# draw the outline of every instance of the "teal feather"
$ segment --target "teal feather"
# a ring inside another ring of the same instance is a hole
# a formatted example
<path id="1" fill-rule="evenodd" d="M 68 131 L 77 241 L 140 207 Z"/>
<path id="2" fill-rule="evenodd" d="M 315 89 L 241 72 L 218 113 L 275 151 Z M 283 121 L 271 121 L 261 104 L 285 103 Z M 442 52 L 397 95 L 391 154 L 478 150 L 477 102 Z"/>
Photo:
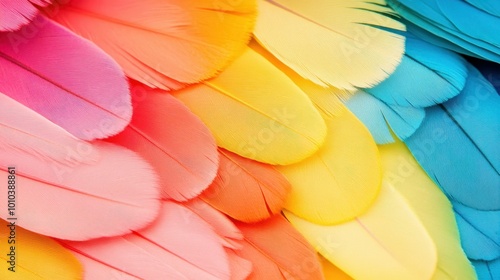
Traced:
<path id="1" fill-rule="evenodd" d="M 443 102 L 457 95 L 463 88 L 465 84 L 467 76 L 467 69 L 465 60 L 457 54 L 442 48 L 433 45 L 421 40 L 410 34 L 406 34 L 406 51 L 401 63 L 390 77 L 375 87 L 370 89 L 365 89 L 365 91 L 375 96 L 387 104 L 412 107 L 425 107 L 435 105 Z"/>
<path id="2" fill-rule="evenodd" d="M 407 0 L 388 0 L 389 4 L 406 19 L 434 34 L 456 44 L 465 49 L 471 52 L 476 53 L 481 57 L 494 57 L 493 61 L 500 62 L 500 32 L 497 31 L 500 24 L 500 18 L 485 11 L 460 0 L 423 0 L 419 1 Z"/>
<path id="3" fill-rule="evenodd" d="M 486 12 L 500 17 L 500 1 L 496 0 L 465 0 L 465 1 L 474 6 Z"/>
<path id="4" fill-rule="evenodd" d="M 490 261 L 500 257 L 500 211 L 482 211 L 464 206 L 458 203 L 452 201 L 458 227 L 460 232 L 461 242 L 465 253 L 470 259 Z"/>
<path id="5" fill-rule="evenodd" d="M 431 107 L 426 110 L 426 116 L 420 128 L 409 138 L 405 142 L 414 156 L 427 173 L 442 189 L 449 197 L 469 207 L 481 210 L 500 210 L 500 163 L 498 139 L 500 139 L 500 97 L 492 86 L 474 67 L 470 66 L 468 79 L 465 87 L 461 94 L 442 105 Z"/>
<path id="6" fill-rule="evenodd" d="M 496 280 L 500 279 L 500 258 L 497 259 L 492 261 L 486 262 L 488 261 L 478 261 L 472 260 L 472 263 L 474 266 L 479 279 L 484 280 Z"/>
<path id="7" fill-rule="evenodd" d="M 425 110 L 420 108 L 396 106 L 397 105 L 389 105 L 369 94 L 360 90 L 355 93 L 350 99 L 345 102 L 347 106 L 364 124 L 368 128 L 375 140 L 379 144 L 385 144 L 395 142 L 391 133 L 391 129 L 399 139 L 405 139 L 412 135 L 418 128 L 422 122 L 425 116 Z"/>

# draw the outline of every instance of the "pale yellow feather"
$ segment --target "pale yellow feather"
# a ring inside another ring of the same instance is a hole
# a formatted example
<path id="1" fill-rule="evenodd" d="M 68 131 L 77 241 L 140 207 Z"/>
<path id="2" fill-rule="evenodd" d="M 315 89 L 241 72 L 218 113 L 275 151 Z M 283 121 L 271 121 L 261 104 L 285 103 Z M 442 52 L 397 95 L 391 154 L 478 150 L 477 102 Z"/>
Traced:
<path id="1" fill-rule="evenodd" d="M 401 60 L 404 50 L 404 37 L 378 27 L 397 30 L 405 30 L 405 25 L 383 14 L 394 14 L 383 0 L 370 1 L 360 0 L 314 0 L 310 1 L 296 0 L 259 0 L 259 13 L 254 33 L 258 41 L 283 62 L 302 76 L 323 87 L 330 86 L 352 90 L 356 87 L 371 87 L 382 81 L 392 73 Z"/>
<path id="2" fill-rule="evenodd" d="M 350 220 L 364 213 L 376 199 L 380 189 L 382 172 L 377 147 L 369 132 L 357 118 L 346 108 L 341 104 L 337 104 L 340 108 L 332 118 L 324 117 L 328 128 L 328 133 L 325 143 L 319 151 L 302 162 L 292 165 L 278 167 L 279 171 L 288 179 L 292 187 L 291 191 L 285 203 L 285 208 L 300 217 L 315 223 L 326 225 L 336 224 Z"/>
<path id="3" fill-rule="evenodd" d="M 437 246 L 438 258 L 437 268 L 432 278 L 434 280 L 446 280 L 450 279 L 461 280 L 470 280 L 477 279 L 473 268 L 461 248 L 459 234 L 450 202 L 442 192 L 425 173 L 402 142 L 398 141 L 395 144 L 380 146 L 381 157 L 383 166 L 385 170 L 384 176 L 406 199 L 420 219 Z"/>
<path id="4" fill-rule="evenodd" d="M 430 279 L 436 268 L 437 257 L 436 248 L 432 240 L 423 225 L 404 199 L 388 182 L 384 182 L 379 197 L 370 209 L 364 214 L 353 221 L 333 226 L 323 226 L 311 223 L 298 217 L 287 211 L 284 211 L 286 216 L 295 228 L 326 258 L 356 280 L 419 280 Z"/>

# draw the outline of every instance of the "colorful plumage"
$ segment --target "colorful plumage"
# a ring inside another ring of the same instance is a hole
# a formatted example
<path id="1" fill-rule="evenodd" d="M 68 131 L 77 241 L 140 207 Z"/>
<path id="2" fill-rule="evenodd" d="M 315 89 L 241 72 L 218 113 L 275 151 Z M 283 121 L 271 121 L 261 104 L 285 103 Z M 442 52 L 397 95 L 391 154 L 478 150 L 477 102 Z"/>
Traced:
<path id="1" fill-rule="evenodd" d="M 61 1 L 39 0 L 0 0 L 0 191 L 1 245 L 1 279 L 212 279 L 243 280 L 247 279 L 466 280 L 497 280 L 500 276 L 500 69 L 499 4 L 494 0 L 372 0 L 308 0 L 95 0 Z"/>

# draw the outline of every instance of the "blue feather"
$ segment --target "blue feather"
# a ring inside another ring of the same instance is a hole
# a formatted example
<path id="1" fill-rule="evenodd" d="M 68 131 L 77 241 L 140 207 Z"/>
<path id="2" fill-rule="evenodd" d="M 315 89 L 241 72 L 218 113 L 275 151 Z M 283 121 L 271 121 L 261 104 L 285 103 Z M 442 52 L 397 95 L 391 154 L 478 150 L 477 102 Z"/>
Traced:
<path id="1" fill-rule="evenodd" d="M 406 20 L 401 21 L 407 26 L 407 32 L 412 34 L 421 39 L 432 44 L 458 53 L 487 60 L 496 61 L 500 61 L 500 54 L 488 51 L 477 47 L 467 42 L 463 42 L 462 46 L 463 45 L 468 45 L 470 49 L 474 50 L 474 52 L 457 45 L 442 37 L 437 36 L 434 34 Z"/>
<path id="2" fill-rule="evenodd" d="M 461 0 L 423 0 L 419 1 L 409 0 L 389 0 L 388 3 L 405 18 L 410 21 L 432 33 L 449 41 L 471 52 L 478 54 L 478 56 L 491 59 L 491 56 L 495 56 L 494 62 L 500 62 L 500 34 L 498 27 L 500 24 L 500 18 L 475 7 Z"/>
<path id="3" fill-rule="evenodd" d="M 415 132 L 422 122 L 425 116 L 425 110 L 420 108 L 406 107 L 389 105 L 367 93 L 362 91 L 358 91 L 350 99 L 345 102 L 347 106 L 364 124 L 368 128 L 375 140 L 379 144 L 385 144 L 394 142 L 391 129 L 399 139 L 405 139 Z"/>
<path id="4" fill-rule="evenodd" d="M 469 65 L 469 76 L 465 87 L 461 94 L 442 105 L 431 107 L 426 110 L 426 116 L 420 128 L 409 138 L 405 142 L 414 156 L 427 173 L 442 189 L 449 197 L 469 207 L 481 210 L 500 210 L 500 156 L 500 147 L 498 143 L 500 136 L 500 97 L 490 83 L 473 67 Z"/>
<path id="5" fill-rule="evenodd" d="M 500 94 L 500 64 L 495 63 L 488 61 L 471 58 L 469 58 L 469 60 L 482 74 L 495 88 L 498 94 Z"/>
<path id="6" fill-rule="evenodd" d="M 500 279 L 500 258 L 497 259 L 492 261 L 487 262 L 485 261 L 478 261 L 472 260 L 472 263 L 474 266 L 479 280 L 496 280 Z"/>
<path id="7" fill-rule="evenodd" d="M 482 211 L 464 206 L 456 202 L 452 201 L 457 223 L 460 233 L 462 246 L 466 254 L 470 259 L 490 261 L 500 257 L 500 211 Z"/>
<path id="8" fill-rule="evenodd" d="M 421 40 L 410 34 L 406 34 L 406 52 L 400 64 L 392 75 L 375 87 L 370 89 L 365 89 L 365 91 L 375 96 L 379 99 L 390 105 L 395 105 L 413 107 L 425 107 L 435 105 L 443 102 L 457 95 L 463 88 L 465 84 L 467 75 L 467 68 L 465 64 L 465 60 L 458 55 L 450 51 L 433 45 Z"/>
<path id="9" fill-rule="evenodd" d="M 500 1 L 496 0 L 466 0 L 468 3 L 484 11 L 493 15 L 500 16 Z"/>

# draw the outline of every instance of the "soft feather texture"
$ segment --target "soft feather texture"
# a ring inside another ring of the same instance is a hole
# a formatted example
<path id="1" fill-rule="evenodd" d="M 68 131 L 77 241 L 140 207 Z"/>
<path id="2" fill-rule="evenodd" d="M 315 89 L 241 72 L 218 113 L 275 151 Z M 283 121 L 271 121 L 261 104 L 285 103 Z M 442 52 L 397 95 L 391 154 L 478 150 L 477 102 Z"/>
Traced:
<path id="1" fill-rule="evenodd" d="M 248 41 L 256 16 L 256 5 L 254 1 L 248 0 L 227 3 L 223 1 L 203 0 L 186 1 L 182 0 L 165 1 L 161 0 L 82 0 L 70 2 L 61 8 L 61 11 L 53 15 L 53 19 L 68 27 L 76 33 L 93 41 L 116 60 L 121 65 L 128 76 L 149 86 L 165 89 L 177 89 L 187 84 L 196 83 L 212 77 L 240 52 Z"/>
<path id="2" fill-rule="evenodd" d="M 0 31 L 13 31 L 18 29 L 27 24 L 37 16 L 38 12 L 37 7 L 44 7 L 48 5 L 53 1 L 49 0 L 0 0 Z"/>
<path id="3" fill-rule="evenodd" d="M 314 223 L 326 225 L 335 224 L 351 220 L 365 212 L 375 200 L 379 192 L 382 172 L 377 147 L 369 132 L 362 124 L 347 108 L 344 107 L 336 112 L 336 116 L 325 119 L 328 129 L 328 134 L 326 142 L 316 154 L 297 164 L 278 167 L 278 169 L 291 183 L 292 189 L 286 201 L 285 208 L 298 216 Z"/>
<path id="4" fill-rule="evenodd" d="M 486 12 L 496 16 L 500 17 L 500 2 L 493 0 L 466 0 L 465 1 L 474 6 Z"/>
<path id="5" fill-rule="evenodd" d="M 150 162 L 159 174 L 163 197 L 181 201 L 195 197 L 208 187 L 216 175 L 218 164 L 217 146 L 214 139 L 206 126 L 180 102 L 165 92 L 148 88 L 136 82 L 130 82 L 131 90 L 134 96 L 138 96 L 133 103 L 134 113 L 130 124 L 124 131 L 108 141 L 119 144 L 137 152 Z"/>
<path id="6" fill-rule="evenodd" d="M 296 216 L 285 210 L 285 215 L 295 228 L 326 258 L 355 279 L 374 279 L 399 280 L 403 279 L 412 280 L 430 279 L 435 270 L 437 261 L 436 248 L 432 240 L 416 215 L 401 195 L 386 181 L 377 200 L 367 212 L 353 221 L 333 226 L 323 226 L 311 223 Z"/>
<path id="7" fill-rule="evenodd" d="M 243 248 L 237 254 L 253 263 L 253 270 L 248 280 L 269 279 L 290 279 L 317 280 L 324 279 L 319 261 L 314 250 L 300 234 L 281 216 L 278 215 L 259 223 L 251 224 L 236 222 L 237 227 L 241 230 L 244 236 Z"/>
<path id="8" fill-rule="evenodd" d="M 187 105 L 208 127 L 214 135 L 219 146 L 245 157 L 266 163 L 283 165 L 290 164 L 300 161 L 317 151 L 323 143 L 326 135 L 326 126 L 320 115 L 303 92 L 285 75 L 264 58 L 251 49 L 248 49 L 216 78 L 177 92 L 174 95 Z"/>
<path id="9" fill-rule="evenodd" d="M 327 259 L 320 255 L 318 255 L 320 260 L 325 278 L 325 279 L 330 280 L 353 280 L 353 278 L 352 278 L 340 269 L 327 260 Z"/>
<path id="10" fill-rule="evenodd" d="M 405 33 L 406 39 L 405 54 L 401 62 L 392 75 L 375 87 L 364 90 L 373 95 L 382 101 L 390 105 L 396 105 L 410 107 L 425 107 L 441 103 L 459 94 L 465 85 L 468 71 L 465 60 L 458 55 L 445 49 L 438 47 L 416 38 L 411 34 Z"/>
<path id="11" fill-rule="evenodd" d="M 38 16 L 30 26 L 35 32 L 28 38 L 22 30 L 12 33 L 0 33 L 0 91 L 34 110 L 79 138 L 89 140 L 108 137 L 121 131 L 129 122 L 132 114 L 130 95 L 123 72 L 116 63 L 106 54 L 90 42 L 72 33 L 42 16 Z"/>
<path id="12" fill-rule="evenodd" d="M 468 59 L 471 64 L 473 64 L 481 73 L 495 88 L 498 94 L 500 94 L 500 64 L 488 61 L 477 59 L 470 57 Z"/>
<path id="13" fill-rule="evenodd" d="M 59 241 L 66 247 L 75 252 L 78 259 L 82 262 L 85 272 L 85 279 L 111 279 L 115 277 L 130 279 L 200 279 L 214 280 L 230 279 L 228 259 L 218 236 L 203 220 L 186 208 L 173 202 L 164 201 L 159 215 L 153 224 L 137 232 L 117 237 L 96 239 L 91 241 L 81 242 Z"/>
<path id="14" fill-rule="evenodd" d="M 224 246 L 230 249 L 240 249 L 241 247 L 239 241 L 243 240 L 243 235 L 232 222 L 222 213 L 218 211 L 200 199 L 196 198 L 182 204 L 188 208 L 202 219 L 221 237 L 222 243 Z"/>
<path id="15" fill-rule="evenodd" d="M 475 7 L 464 1 L 458 0 L 445 0 L 441 1 L 433 0 L 414 1 L 410 0 L 388 0 L 389 4 L 406 19 L 425 29 L 430 32 L 482 57 L 486 57 L 488 53 L 497 54 L 493 59 L 497 62 L 500 62 L 498 54 L 500 49 L 500 35 L 495 27 L 500 23 L 500 17 L 489 13 Z"/>
<path id="16" fill-rule="evenodd" d="M 453 203 L 457 224 L 460 230 L 462 246 L 469 259 L 491 261 L 497 258 L 500 258 L 500 211 L 482 211 L 464 206 L 455 202 Z"/>
<path id="17" fill-rule="evenodd" d="M 384 0 L 371 1 L 355 0 L 330 1 L 326 0 L 305 1 L 289 0 L 259 0 L 259 14 L 254 33 L 258 41 L 267 49 L 287 65 L 302 76 L 322 86 L 327 86 L 331 85 L 339 88 L 354 89 L 354 87 L 371 87 L 383 80 L 391 73 L 399 63 L 404 50 L 404 37 L 391 32 L 390 30 L 405 30 L 404 25 L 394 19 L 396 15 L 385 4 Z"/>
<path id="18" fill-rule="evenodd" d="M 217 176 L 212 184 L 201 196 L 202 199 L 220 211 L 237 220 L 245 222 L 257 222 L 268 218 L 280 212 L 290 191 L 290 184 L 285 177 L 272 166 L 268 165 L 245 158 L 221 148 L 219 150 L 220 165 Z"/>
<path id="19" fill-rule="evenodd" d="M 481 261 L 473 261 L 478 277 L 482 280 L 495 280 L 500 279 L 500 258 L 497 259 L 489 262 Z"/>
<path id="20" fill-rule="evenodd" d="M 0 272 L 0 278 L 4 279 L 19 280 L 24 280 L 28 279 L 33 280 L 53 279 L 54 280 L 72 280 L 81 279 L 83 274 L 82 267 L 73 255 L 59 244 L 50 238 L 33 233 L 24 229 L 19 226 L 15 227 L 14 239 L 8 239 L 12 235 L 8 222 L 1 220 L 0 238 L 5 242 L 0 242 L 0 249 L 2 253 L 0 257 L 3 266 Z M 15 247 L 14 253 L 15 255 L 15 260 L 11 265 L 11 256 L 7 256 L 12 253 L 10 247 Z M 15 272 L 7 269 L 12 266 Z M 13 240 L 17 241 L 15 243 L 7 242 Z"/>
<path id="21" fill-rule="evenodd" d="M 394 135 L 401 140 L 408 139 L 420 126 L 425 117 L 425 108 L 406 107 L 394 105 L 389 105 L 362 90 L 358 90 L 352 97 L 347 100 L 345 104 L 349 109 L 369 130 L 377 144 L 385 144 L 395 142 Z"/>
<path id="22" fill-rule="evenodd" d="M 63 166 L 53 163 L 48 163 L 34 155 L 13 149 L 1 150 L 0 167 L 1 176 L 6 178 L 8 173 L 8 167 L 13 166 L 17 167 L 16 181 L 18 186 L 16 192 L 20 202 L 16 206 L 16 212 L 19 217 L 18 224 L 27 229 L 46 235 L 64 239 L 79 240 L 125 234 L 149 224 L 157 215 L 159 207 L 159 187 L 157 177 L 151 166 L 136 154 L 124 148 L 108 143 L 94 143 L 94 147 L 99 154 L 100 160 L 94 163 L 83 163 L 73 166 Z M 0 207 L 7 209 L 7 199 L 0 200 Z M 0 213 L 1 218 L 7 218 L 7 210 Z"/>
<path id="23" fill-rule="evenodd" d="M 371 204 L 377 195 L 380 188 L 381 171 L 377 148 L 369 132 L 355 116 L 340 101 L 346 93 L 344 91 L 333 88 L 325 89 L 303 78 L 272 56 L 265 49 L 252 42 L 251 47 L 265 57 L 288 76 L 298 86 L 306 93 L 323 117 L 327 125 L 328 133 L 324 144 L 317 153 L 302 161 L 292 165 L 281 166 L 277 169 L 284 174 L 292 185 L 292 190 L 285 205 L 287 209 L 299 216 L 311 221 L 322 224 L 333 224 L 352 219 L 365 211 Z"/>
<path id="24" fill-rule="evenodd" d="M 460 238 L 451 204 L 446 197 L 430 178 L 425 173 L 414 159 L 409 151 L 402 142 L 398 141 L 397 143 L 381 146 L 379 148 L 384 169 L 384 178 L 392 184 L 403 196 L 421 221 L 434 242 L 436 246 L 438 257 L 437 267 L 432 278 L 434 280 L 461 279 L 477 279 L 473 268 L 466 256 L 460 245 Z"/>
<path id="25" fill-rule="evenodd" d="M 498 112 L 500 108 L 500 97 L 489 82 L 473 67 L 469 66 L 469 76 L 466 86 L 460 95 L 442 105 L 426 109 L 426 117 L 423 123 L 413 136 L 406 140 L 407 145 L 419 163 L 429 175 L 443 190 L 450 198 L 470 207 L 482 210 L 500 210 L 500 174 L 499 176 L 500 162 L 498 140 L 500 136 L 500 116 Z"/>
<path id="26" fill-rule="evenodd" d="M 252 263 L 249 261 L 238 256 L 235 251 L 230 249 L 226 249 L 226 252 L 228 256 L 229 263 L 231 275 L 231 280 L 246 280 L 252 272 Z"/>
<path id="27" fill-rule="evenodd" d="M 95 162 L 99 159 L 99 155 L 91 144 L 76 138 L 60 127 L 44 118 L 44 117 L 5 95 L 0 92 L 0 150 L 14 150 L 32 155 L 41 159 L 48 163 L 59 164 L 65 166 L 73 166 L 83 163 L 91 163 Z"/>

